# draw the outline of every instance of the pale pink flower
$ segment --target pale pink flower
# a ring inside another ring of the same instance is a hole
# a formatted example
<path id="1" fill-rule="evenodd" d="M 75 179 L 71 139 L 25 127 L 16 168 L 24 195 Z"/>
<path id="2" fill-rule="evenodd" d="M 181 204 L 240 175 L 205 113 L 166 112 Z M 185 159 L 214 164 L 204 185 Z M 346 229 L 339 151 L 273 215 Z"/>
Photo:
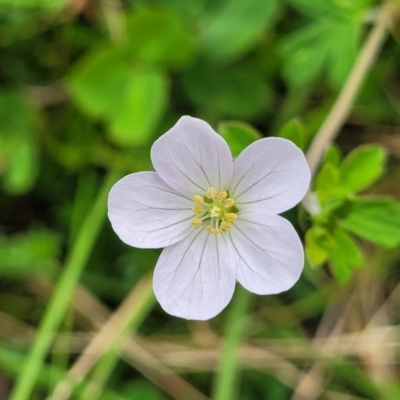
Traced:
<path id="1" fill-rule="evenodd" d="M 213 317 L 226 307 L 232 297 L 237 281 L 250 292 L 262 295 L 279 293 L 292 287 L 302 272 L 304 259 L 302 243 L 292 225 L 285 219 L 277 215 L 293 207 L 301 201 L 309 186 L 310 172 L 302 151 L 291 142 L 280 138 L 267 138 L 258 140 L 249 146 L 233 161 L 230 150 L 224 139 L 202 120 L 185 116 L 152 145 L 151 157 L 155 172 L 141 172 L 128 175 L 116 183 L 109 193 L 108 215 L 114 230 L 125 243 L 138 248 L 164 248 L 155 268 L 153 283 L 155 295 L 164 310 L 173 315 L 188 319 L 205 320 Z"/>

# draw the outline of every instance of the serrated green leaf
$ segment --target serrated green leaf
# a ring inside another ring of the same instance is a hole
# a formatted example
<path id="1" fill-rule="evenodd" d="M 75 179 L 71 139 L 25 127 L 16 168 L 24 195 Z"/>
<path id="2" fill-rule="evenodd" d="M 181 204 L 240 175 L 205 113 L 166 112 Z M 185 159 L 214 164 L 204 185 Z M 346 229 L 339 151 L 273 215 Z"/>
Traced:
<path id="1" fill-rule="evenodd" d="M 221 60 L 226 59 L 231 59 L 238 56 L 250 48 L 263 32 L 273 21 L 276 14 L 278 3 L 276 0 L 249 0 L 245 1 L 241 0 L 229 0 L 231 1 L 221 2 L 221 7 L 217 8 L 207 21 L 203 25 L 201 35 L 201 39 L 204 50 L 213 58 Z"/>
<path id="2" fill-rule="evenodd" d="M 221 122 L 218 126 L 218 131 L 221 135 L 227 142 L 231 150 L 233 157 L 237 157 L 240 153 L 245 148 L 256 140 L 262 138 L 261 134 L 253 127 L 245 122 L 235 121 L 227 121 L 225 122 Z"/>
<path id="3" fill-rule="evenodd" d="M 383 174 L 386 160 L 386 153 L 382 148 L 368 145 L 358 147 L 354 150 L 344 159 L 339 171 L 340 175 L 340 185 L 346 188 L 351 192 L 357 192 L 368 187 L 373 183 Z"/>
<path id="4" fill-rule="evenodd" d="M 305 148 L 305 136 L 306 136 L 303 124 L 301 122 L 298 118 L 293 118 L 295 119 L 290 120 L 282 127 L 278 133 L 278 136 L 292 141 L 295 144 L 301 149 L 304 150 Z"/>
<path id="5" fill-rule="evenodd" d="M 193 35 L 186 27 L 183 22 L 176 14 L 160 9 L 155 9 L 141 8 L 130 16 L 127 20 L 128 43 L 126 47 L 127 51 L 136 59 L 144 63 L 148 64 L 164 66 L 171 68 L 180 68 L 186 65 L 193 58 L 195 47 L 195 43 Z"/>
<path id="6" fill-rule="evenodd" d="M 332 238 L 332 243 L 329 256 L 333 273 L 338 282 L 343 283 L 347 282 L 351 276 L 351 272 L 354 268 L 362 265 L 364 258 L 359 248 L 352 238 L 341 228 L 337 227 L 334 232 Z"/>
<path id="7" fill-rule="evenodd" d="M 342 227 L 364 239 L 376 244 L 388 247 L 397 247 L 400 243 L 400 211 L 399 206 L 396 201 L 391 200 L 372 198 L 358 198 L 354 203 L 352 208 L 347 217 L 339 222 Z"/>

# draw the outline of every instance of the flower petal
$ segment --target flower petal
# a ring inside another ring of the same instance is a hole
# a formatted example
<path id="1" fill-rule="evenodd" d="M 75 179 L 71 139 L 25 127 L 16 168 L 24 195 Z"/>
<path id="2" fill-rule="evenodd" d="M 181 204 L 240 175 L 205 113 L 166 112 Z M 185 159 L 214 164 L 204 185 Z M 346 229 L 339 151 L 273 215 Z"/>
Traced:
<path id="1" fill-rule="evenodd" d="M 235 283 L 235 277 L 234 260 L 229 252 L 225 237 L 206 233 L 205 230 L 197 229 L 180 242 L 163 250 L 155 269 L 153 285 L 155 294 L 163 309 L 170 314 L 186 319 L 205 320 L 212 318 L 225 308 L 231 299 L 234 291 Z"/>
<path id="2" fill-rule="evenodd" d="M 233 169 L 232 156 L 225 140 L 212 129 L 206 122 L 192 117 L 184 116 L 166 133 L 153 144 L 151 151 L 151 157 L 154 168 L 163 180 L 170 186 L 181 193 L 190 195 L 199 194 L 203 195 L 210 186 L 220 190 L 226 190 L 231 180 Z"/>
<path id="3" fill-rule="evenodd" d="M 113 186 L 109 194 L 108 205 L 108 215 L 114 230 L 122 241 L 132 246 L 142 248 L 158 248 L 172 245 L 188 235 L 194 228 L 190 225 L 190 220 L 194 215 L 192 209 L 192 199 L 177 193 L 172 189 L 160 178 L 156 172 L 139 172 L 124 177 Z"/>
<path id="4" fill-rule="evenodd" d="M 230 195 L 234 198 L 239 209 L 241 204 L 255 203 L 271 214 L 283 212 L 293 207 L 302 200 L 308 189 L 311 177 L 309 167 L 301 150 L 290 141 L 280 138 L 266 138 L 254 142 L 241 153 L 234 162 L 234 173 L 230 189 Z"/>
<path id="5" fill-rule="evenodd" d="M 285 219 L 276 215 L 267 216 L 262 214 L 243 211 L 229 233 L 233 248 L 238 258 L 237 277 L 238 282 L 248 290 L 257 294 L 273 294 L 282 292 L 292 287 L 299 278 L 303 268 L 304 262 L 303 246 L 293 226 Z"/>

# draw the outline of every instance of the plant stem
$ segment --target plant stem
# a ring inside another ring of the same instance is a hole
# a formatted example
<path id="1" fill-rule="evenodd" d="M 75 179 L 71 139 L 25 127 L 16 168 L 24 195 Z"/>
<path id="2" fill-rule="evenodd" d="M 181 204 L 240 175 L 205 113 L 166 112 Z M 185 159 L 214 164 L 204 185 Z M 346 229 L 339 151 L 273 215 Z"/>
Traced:
<path id="1" fill-rule="evenodd" d="M 375 26 L 371 30 L 346 81 L 342 90 L 329 114 L 320 129 L 317 133 L 306 155 L 311 171 L 312 175 L 315 175 L 316 170 L 326 150 L 338 134 L 340 129 L 344 123 L 348 116 L 356 95 L 369 69 L 372 65 L 386 37 L 388 29 L 393 18 L 393 14 L 397 12 L 398 7 L 390 2 L 388 2 L 383 5 L 375 22 Z"/>
<path id="2" fill-rule="evenodd" d="M 67 259 L 63 272 L 60 277 L 54 293 L 40 323 L 33 346 L 17 382 L 11 395 L 9 400 L 26 400 L 30 398 L 34 386 L 43 365 L 43 361 L 50 346 L 54 334 L 60 325 L 82 271 L 87 262 L 101 227 L 106 215 L 106 206 L 108 193 L 112 185 L 119 178 L 119 173 L 111 171 L 104 181 L 93 207 L 83 222 L 75 243 Z"/>
<path id="3" fill-rule="evenodd" d="M 212 400 L 234 400 L 238 391 L 236 385 L 239 370 L 238 359 L 238 351 L 245 331 L 247 319 L 246 311 L 247 311 L 251 297 L 250 293 L 238 285 L 235 298 L 232 305 L 228 318 L 222 356 L 220 363 L 218 374 L 217 373 Z"/>

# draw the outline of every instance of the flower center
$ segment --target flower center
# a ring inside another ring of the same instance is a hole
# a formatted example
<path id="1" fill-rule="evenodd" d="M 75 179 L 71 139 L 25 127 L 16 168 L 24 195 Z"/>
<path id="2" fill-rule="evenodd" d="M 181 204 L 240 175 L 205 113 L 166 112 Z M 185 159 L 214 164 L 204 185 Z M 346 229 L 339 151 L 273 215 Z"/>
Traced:
<path id="1" fill-rule="evenodd" d="M 233 223 L 237 218 L 238 209 L 234 205 L 234 199 L 229 197 L 227 191 L 221 191 L 217 192 L 216 188 L 211 187 L 206 190 L 205 196 L 196 195 L 192 198 L 195 204 L 192 210 L 196 216 L 196 217 L 191 220 L 191 225 L 195 227 L 200 227 L 204 224 L 207 224 L 206 229 L 207 233 L 218 234 L 231 229 Z"/>

